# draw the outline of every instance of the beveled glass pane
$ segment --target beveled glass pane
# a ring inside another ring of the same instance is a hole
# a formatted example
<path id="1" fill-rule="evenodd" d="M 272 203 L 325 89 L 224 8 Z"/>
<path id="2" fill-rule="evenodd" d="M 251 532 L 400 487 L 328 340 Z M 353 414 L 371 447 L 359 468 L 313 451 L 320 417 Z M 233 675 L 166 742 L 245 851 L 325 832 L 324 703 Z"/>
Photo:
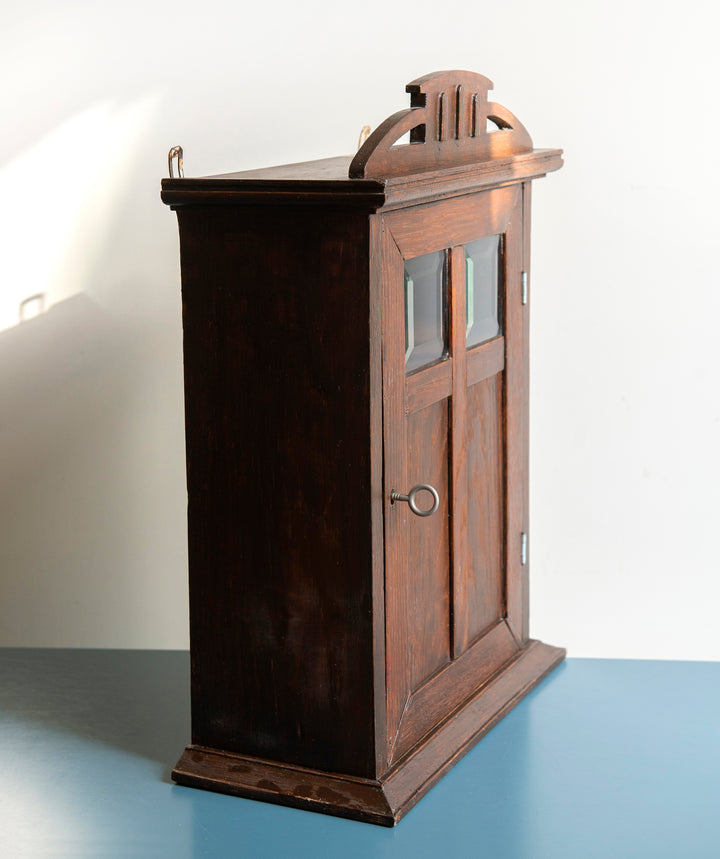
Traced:
<path id="1" fill-rule="evenodd" d="M 411 372 L 442 358 L 446 352 L 446 262 L 446 251 L 440 251 L 406 260 L 404 264 L 405 286 L 405 353 L 406 371 Z"/>
<path id="2" fill-rule="evenodd" d="M 469 348 L 496 337 L 500 332 L 499 296 L 500 235 L 481 238 L 465 245 L 466 267 L 466 343 Z"/>

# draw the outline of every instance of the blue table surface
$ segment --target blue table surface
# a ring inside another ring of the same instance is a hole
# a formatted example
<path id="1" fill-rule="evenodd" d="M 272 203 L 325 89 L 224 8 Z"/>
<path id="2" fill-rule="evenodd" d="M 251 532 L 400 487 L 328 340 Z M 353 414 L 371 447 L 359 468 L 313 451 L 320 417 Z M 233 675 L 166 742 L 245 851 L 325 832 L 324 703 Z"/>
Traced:
<path id="1" fill-rule="evenodd" d="M 644 857 L 682 859 L 720 856 L 720 663 L 569 659 L 475 747 L 394 829 L 175 786 L 169 772 L 189 738 L 189 656 L 183 652 L 148 651 L 0 649 L 0 856 L 105 857 L 526 857 L 537 858 Z"/>

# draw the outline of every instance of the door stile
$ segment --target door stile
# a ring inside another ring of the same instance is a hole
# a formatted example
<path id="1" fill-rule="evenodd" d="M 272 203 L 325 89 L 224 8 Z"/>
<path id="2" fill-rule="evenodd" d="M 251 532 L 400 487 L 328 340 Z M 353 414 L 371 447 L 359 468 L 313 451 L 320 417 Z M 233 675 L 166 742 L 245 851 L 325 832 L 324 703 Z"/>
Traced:
<path id="1" fill-rule="evenodd" d="M 385 525 L 383 464 L 384 460 L 383 417 L 383 365 L 382 327 L 383 274 L 381 265 L 370 265 L 369 277 L 370 349 L 370 364 L 371 476 L 372 565 L 373 641 L 374 685 L 375 755 L 376 773 L 382 773 L 387 767 L 387 753 L 385 740 L 387 732 L 386 681 L 385 567 Z M 375 214 L 369 217 L 369 254 L 371 260 L 382 260 L 382 216 Z"/>
<path id="2" fill-rule="evenodd" d="M 453 369 L 452 373 L 450 466 L 451 480 L 450 514 L 451 518 L 450 608 L 450 646 L 453 659 L 465 651 L 468 643 L 467 624 L 464 608 L 466 603 L 463 595 L 467 560 L 467 499 L 468 487 L 466 453 L 466 414 L 467 392 L 465 272 L 465 256 L 463 246 L 451 248 L 449 256 L 450 344 Z"/>
<path id="3" fill-rule="evenodd" d="M 513 487 L 513 491 L 506 493 L 505 524 L 506 618 L 510 631 L 521 645 L 526 639 L 527 578 L 522 560 L 522 537 L 526 527 L 526 488 L 527 482 L 525 468 L 527 455 L 525 404 L 527 379 L 526 316 L 527 306 L 522 304 L 523 226 L 522 194 L 518 194 L 505 235 L 505 317 L 506 321 L 505 342 L 505 457 L 506 467 L 505 486 Z"/>
<path id="4" fill-rule="evenodd" d="M 405 415 L 405 365 L 404 294 L 401 287 L 404 282 L 403 259 L 388 227 L 384 224 L 382 230 L 382 268 L 383 276 L 382 299 L 383 423 L 384 468 L 386 663 L 387 717 L 387 760 L 392 758 L 392 747 L 407 698 L 407 692 L 396 678 L 408 676 L 407 623 L 408 613 L 401 577 L 408 564 L 407 527 L 408 508 L 406 504 L 391 502 L 391 490 L 405 491 L 407 438 Z"/>
<path id="5" fill-rule="evenodd" d="M 521 490 L 523 506 L 523 531 L 528 537 L 528 543 L 522 573 L 522 617 L 521 632 L 523 642 L 529 638 L 529 501 L 529 363 L 530 305 L 529 300 L 523 308 L 523 347 L 522 364 L 523 370 L 522 451 L 524 479 Z M 531 197 L 532 183 L 527 181 L 522 184 L 523 237 L 522 242 L 522 271 L 526 273 L 528 293 L 530 288 L 529 280 L 530 276 Z"/>

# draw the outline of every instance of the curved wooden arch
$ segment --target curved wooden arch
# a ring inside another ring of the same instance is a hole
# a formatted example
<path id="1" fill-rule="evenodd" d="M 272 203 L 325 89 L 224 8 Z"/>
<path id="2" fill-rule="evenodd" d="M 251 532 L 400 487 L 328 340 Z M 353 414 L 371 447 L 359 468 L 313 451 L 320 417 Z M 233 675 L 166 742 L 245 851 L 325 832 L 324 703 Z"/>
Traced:
<path id="1" fill-rule="evenodd" d="M 516 117 L 502 105 L 488 101 L 488 91 L 493 88 L 492 82 L 480 74 L 457 70 L 430 73 L 409 83 L 405 89 L 411 96 L 411 107 L 391 115 L 371 134 L 353 158 L 349 171 L 349 178 L 386 178 L 503 158 L 532 150 L 532 141 L 527 131 Z M 410 131 L 410 144 L 396 145 L 397 140 Z M 498 128 L 488 131 L 488 120 Z"/>

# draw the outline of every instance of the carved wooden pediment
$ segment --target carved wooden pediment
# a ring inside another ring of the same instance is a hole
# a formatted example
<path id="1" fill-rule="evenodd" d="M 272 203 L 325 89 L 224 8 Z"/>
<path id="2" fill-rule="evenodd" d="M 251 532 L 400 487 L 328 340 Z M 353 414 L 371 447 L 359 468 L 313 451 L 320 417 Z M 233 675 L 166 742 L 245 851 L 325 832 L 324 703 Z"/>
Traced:
<path id="1" fill-rule="evenodd" d="M 488 101 L 488 91 L 493 88 L 492 82 L 482 75 L 466 71 L 442 71 L 428 74 L 409 83 L 406 88 L 411 97 L 411 106 L 388 117 L 368 138 L 358 151 L 350 165 L 349 178 L 387 178 L 493 160 L 532 151 L 532 141 L 527 131 L 516 117 L 502 105 Z M 396 142 L 409 132 L 410 142 L 401 144 Z"/>

